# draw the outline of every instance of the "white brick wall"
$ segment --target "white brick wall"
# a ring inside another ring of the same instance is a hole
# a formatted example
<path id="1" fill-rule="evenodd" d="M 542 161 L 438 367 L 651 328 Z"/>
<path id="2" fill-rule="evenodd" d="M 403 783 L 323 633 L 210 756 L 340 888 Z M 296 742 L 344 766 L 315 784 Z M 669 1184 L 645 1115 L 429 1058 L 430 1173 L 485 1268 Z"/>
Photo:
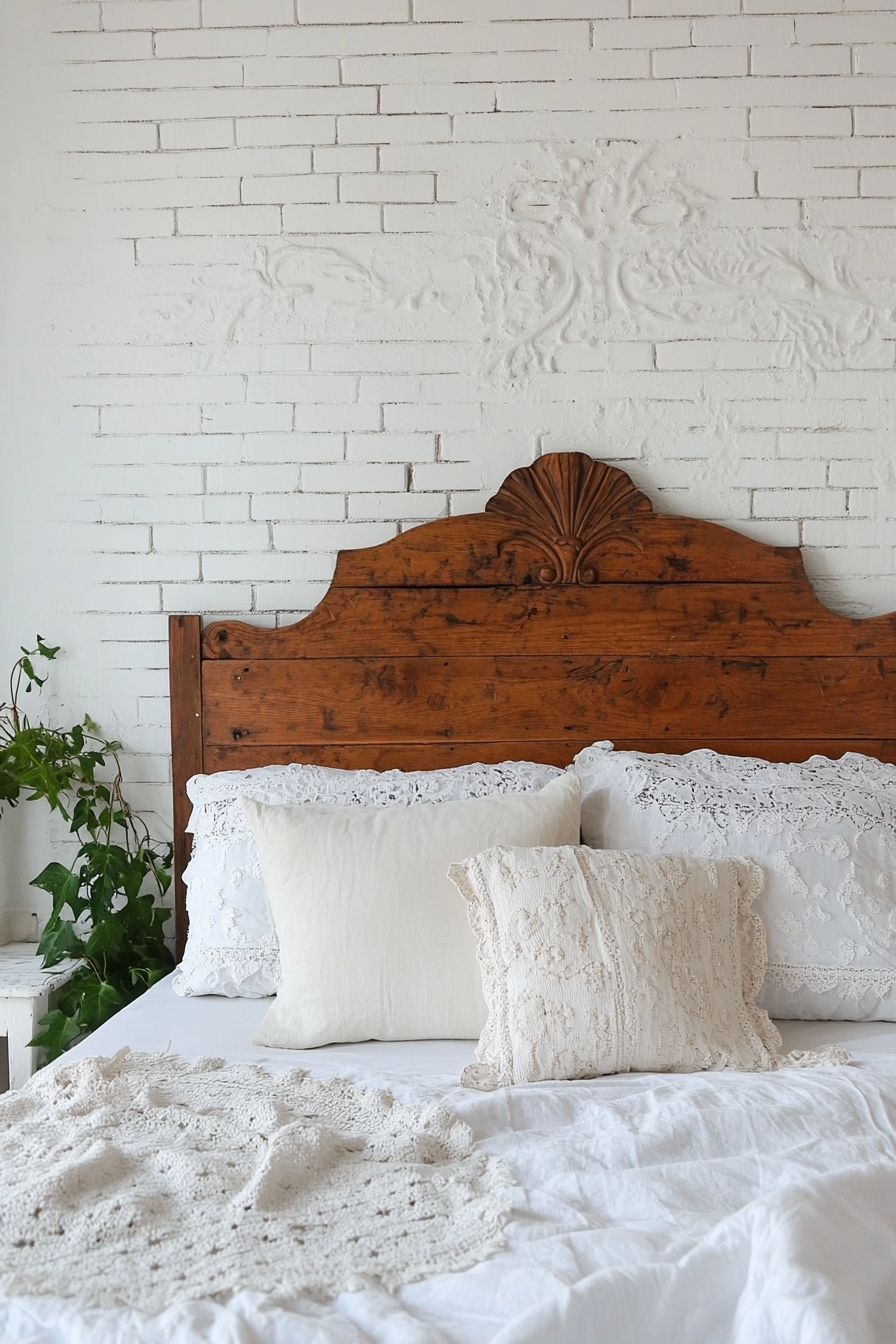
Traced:
<path id="1" fill-rule="evenodd" d="M 579 448 L 621 463 L 660 505 L 726 521 L 766 541 L 802 543 L 821 596 L 844 611 L 896 609 L 896 472 L 896 322 L 896 15 L 889 0 L 495 0 L 55 0 L 39 42 L 58 92 L 56 128 L 39 135 L 61 149 L 35 229 L 56 238 L 64 285 L 46 284 L 45 307 L 66 336 L 59 443 L 80 484 L 67 498 L 66 556 L 92 555 L 83 592 L 49 612 L 73 658 L 59 673 L 69 705 L 90 707 L 137 752 L 129 767 L 146 802 L 165 810 L 164 616 L 181 609 L 288 621 L 320 600 L 338 547 L 373 544 L 423 520 L 478 508 L 507 472 L 542 451 Z M 580 295 L 564 309 L 564 275 Z"/>

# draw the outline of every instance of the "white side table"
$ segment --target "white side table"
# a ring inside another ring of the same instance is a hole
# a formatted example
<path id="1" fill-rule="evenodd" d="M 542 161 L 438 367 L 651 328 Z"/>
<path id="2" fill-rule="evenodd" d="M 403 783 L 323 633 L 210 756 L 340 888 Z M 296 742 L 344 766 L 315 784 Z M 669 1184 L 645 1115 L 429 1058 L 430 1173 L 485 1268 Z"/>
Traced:
<path id="1" fill-rule="evenodd" d="M 12 943 L 0 947 L 0 1035 L 7 1037 L 9 1068 L 9 1085 L 11 1090 L 21 1087 L 37 1069 L 39 1051 L 26 1044 L 40 1031 L 39 1020 L 50 1010 L 50 998 L 69 981 L 80 963 L 69 959 L 46 971 L 41 968 L 42 957 L 35 955 L 35 943 Z"/>

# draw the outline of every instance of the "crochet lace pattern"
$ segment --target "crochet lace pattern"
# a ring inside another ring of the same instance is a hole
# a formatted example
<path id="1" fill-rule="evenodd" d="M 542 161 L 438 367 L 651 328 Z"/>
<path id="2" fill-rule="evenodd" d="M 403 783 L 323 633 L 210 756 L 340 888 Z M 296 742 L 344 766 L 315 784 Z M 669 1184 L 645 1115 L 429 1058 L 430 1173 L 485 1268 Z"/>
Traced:
<path id="1" fill-rule="evenodd" d="M 703 748 L 681 756 L 607 751 L 611 744 L 601 742 L 577 757 L 586 776 L 590 769 L 606 788 L 620 788 L 628 805 L 645 816 L 654 850 L 678 849 L 703 856 L 747 853 L 765 865 L 769 953 L 767 991 L 777 991 L 774 1001 L 783 1016 L 789 1015 L 781 992 L 807 991 L 854 1002 L 859 1017 L 858 1005 L 888 995 L 896 984 L 896 766 L 854 752 L 837 760 L 816 756 L 797 764 L 721 755 Z"/>
<path id="2" fill-rule="evenodd" d="M 400 1105 L 388 1092 L 357 1087 L 340 1078 L 314 1079 L 298 1069 L 273 1077 L 256 1065 L 225 1066 L 220 1059 L 181 1060 L 165 1053 L 133 1053 L 126 1049 L 111 1058 L 94 1057 L 40 1072 L 23 1090 L 0 1098 L 0 1289 L 9 1294 L 65 1294 L 95 1307 L 134 1307 L 154 1314 L 175 1302 L 244 1289 L 319 1299 L 376 1284 L 389 1290 L 429 1275 L 466 1268 L 503 1248 L 510 1178 L 506 1165 L 474 1147 L 470 1128 L 436 1105 Z"/>

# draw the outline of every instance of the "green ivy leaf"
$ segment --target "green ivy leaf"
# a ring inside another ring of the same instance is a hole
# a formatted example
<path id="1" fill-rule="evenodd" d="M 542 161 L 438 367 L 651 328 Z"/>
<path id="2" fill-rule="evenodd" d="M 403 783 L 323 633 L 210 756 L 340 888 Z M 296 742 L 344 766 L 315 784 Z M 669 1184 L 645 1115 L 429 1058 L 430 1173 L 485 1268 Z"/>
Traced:
<path id="1" fill-rule="evenodd" d="M 35 671 L 30 654 L 36 651 L 29 651 L 22 648 L 22 656 L 19 660 L 19 664 L 26 679 L 26 683 L 25 690 L 29 694 L 34 686 L 41 687 L 45 684 L 47 677 L 42 677 Z"/>
<path id="2" fill-rule="evenodd" d="M 46 1052 L 47 1062 L 51 1062 L 64 1053 L 82 1033 L 78 1019 L 67 1014 L 57 1007 L 40 1019 L 39 1024 L 45 1028 L 29 1042 L 29 1046 L 43 1048 Z"/>
<path id="3" fill-rule="evenodd" d="M 95 975 L 91 980 L 85 982 L 81 1003 L 80 1019 L 83 1026 L 89 1031 L 93 1031 L 123 1006 L 125 1001 L 114 985 Z"/>
<path id="4" fill-rule="evenodd" d="M 8 767 L 0 754 L 0 804 L 6 803 L 15 807 L 20 795 L 20 787 L 15 775 Z"/>
<path id="5" fill-rule="evenodd" d="M 74 917 L 78 918 L 88 906 L 88 901 L 80 895 L 81 885 L 79 874 L 56 862 L 51 862 L 30 884 L 50 893 L 53 899 L 52 923 L 67 905 Z"/>
<path id="6" fill-rule="evenodd" d="M 58 919 L 47 924 L 38 946 L 38 953 L 43 956 L 43 966 L 49 968 L 68 958 L 81 959 L 85 954 L 85 943 L 76 933 L 73 921 Z"/>
<path id="7" fill-rule="evenodd" d="M 171 965 L 164 964 L 154 966 L 138 967 L 131 968 L 132 984 L 142 986 L 140 992 L 142 993 L 170 973 Z"/>
<path id="8" fill-rule="evenodd" d="M 172 912 L 163 907 L 153 906 L 151 913 L 151 931 L 155 938 L 160 938 L 165 925 L 173 916 Z"/>
<path id="9" fill-rule="evenodd" d="M 56 1000 L 56 1006 L 67 1016 L 80 1020 L 81 1007 L 85 983 L 96 976 L 92 967 L 85 964 L 76 970 L 70 981 L 58 994 Z"/>
<path id="10" fill-rule="evenodd" d="M 79 830 L 87 824 L 91 814 L 91 810 L 89 798 L 82 793 L 75 805 L 72 811 L 71 818 L 71 829 L 73 832 Z"/>
<path id="11" fill-rule="evenodd" d="M 92 962 L 105 957 L 115 958 L 121 955 L 127 945 L 127 937 L 121 921 L 112 914 L 96 923 L 86 943 L 84 950 L 85 957 Z"/>
<path id="12" fill-rule="evenodd" d="M 38 876 L 31 880 L 30 885 L 34 886 L 49 892 L 55 901 L 66 888 L 73 877 L 72 871 L 57 862 L 50 862 Z"/>

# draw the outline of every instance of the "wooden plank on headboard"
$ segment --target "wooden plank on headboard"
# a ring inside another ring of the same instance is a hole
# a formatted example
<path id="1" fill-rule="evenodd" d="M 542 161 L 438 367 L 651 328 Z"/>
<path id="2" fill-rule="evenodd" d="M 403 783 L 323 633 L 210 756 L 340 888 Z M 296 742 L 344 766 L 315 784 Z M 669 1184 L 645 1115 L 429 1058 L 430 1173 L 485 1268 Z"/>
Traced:
<path id="1" fill-rule="evenodd" d="M 546 563 L 536 534 L 511 529 L 504 518 L 475 514 L 428 523 L 407 533 L 406 549 L 396 553 L 393 540 L 374 547 L 341 553 L 331 585 L 335 588 L 382 586 L 466 587 L 533 586 L 570 579 L 546 580 L 541 575 L 555 570 L 552 562 Z M 663 583 L 732 582 L 777 583 L 803 574 L 799 548 L 767 546 L 711 523 L 688 520 L 686 531 L 678 518 L 645 513 L 631 521 L 627 532 L 606 539 L 595 581 L 603 583 Z M 724 551 L 719 549 L 718 533 L 723 530 L 730 540 Z"/>
<path id="2" fill-rule="evenodd" d="M 297 761 L 340 768 L 387 770 L 394 769 L 430 769 L 455 766 L 476 761 L 491 763 L 529 758 L 564 768 L 577 753 L 597 740 L 591 735 L 575 739 L 557 739 L 488 743 L 425 743 L 351 744 L 344 747 L 318 744 L 205 746 L 205 771 L 254 768 Z M 660 751 L 674 755 L 707 748 L 721 753 L 759 757 L 774 761 L 804 761 L 814 754 L 837 758 L 845 752 L 858 752 L 896 763 L 896 739 L 875 738 L 861 739 L 842 738 L 782 739 L 744 738 L 735 739 L 714 735 L 702 738 L 665 738 L 658 744 L 655 738 L 612 738 L 617 749 L 650 752 Z"/>
<path id="3" fill-rule="evenodd" d="M 465 741 L 470 742 L 522 741 L 585 736 L 699 737 L 710 734 L 760 738 L 786 735 L 782 730 L 798 722 L 801 736 L 885 736 L 896 720 L 896 657 L 763 658 L 552 656 L 510 657 L 448 657 L 385 660 L 355 657 L 206 663 L 203 680 L 203 734 L 205 743 L 348 743 Z"/>
<path id="4" fill-rule="evenodd" d="M 232 621 L 213 622 L 205 631 L 202 656 L 210 659 L 287 661 L 347 656 L 349 637 L 354 651 L 372 657 L 495 656 L 512 648 L 519 655 L 588 654 L 599 648 L 605 656 L 683 654 L 694 656 L 824 656 L 832 653 L 896 656 L 896 616 L 867 620 L 847 618 L 830 611 L 814 598 L 804 579 L 769 585 L 734 583 L 668 584 L 611 584 L 595 586 L 462 588 L 385 587 L 329 590 L 325 602 L 298 624 L 277 630 Z"/>

